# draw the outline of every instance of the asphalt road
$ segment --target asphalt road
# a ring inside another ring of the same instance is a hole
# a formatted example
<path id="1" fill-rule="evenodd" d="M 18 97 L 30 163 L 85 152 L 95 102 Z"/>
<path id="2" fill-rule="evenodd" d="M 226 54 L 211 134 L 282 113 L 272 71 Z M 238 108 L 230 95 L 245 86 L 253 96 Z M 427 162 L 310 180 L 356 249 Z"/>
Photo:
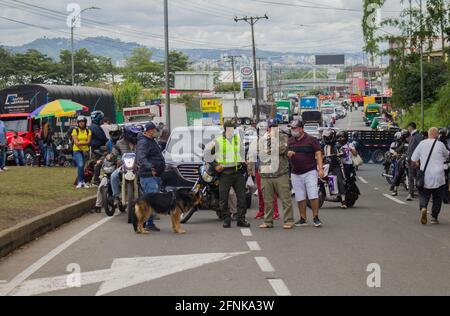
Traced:
<path id="1" fill-rule="evenodd" d="M 320 229 L 308 227 L 283 232 L 280 221 L 273 230 L 263 231 L 258 228 L 259 221 L 252 219 L 256 211 L 255 207 L 248 213 L 252 227 L 243 231 L 235 227 L 225 230 L 210 211 L 198 212 L 185 227 L 187 235 L 175 235 L 171 233 L 169 218 L 164 217 L 157 223 L 164 231 L 145 236 L 135 234 L 126 222 L 126 214 L 107 219 L 104 214 L 87 215 L 48 234 L 0 261 L 0 279 L 7 282 L 0 286 L 0 295 L 142 295 L 219 296 L 330 295 L 450 295 L 450 208 L 444 207 L 440 226 L 422 226 L 419 222 L 418 202 L 405 202 L 406 192 L 401 192 L 395 201 L 387 197 L 388 185 L 381 175 L 381 166 L 364 165 L 358 173 L 362 196 L 353 209 L 341 210 L 338 204 L 326 203 L 320 216 L 325 225 Z M 355 113 L 338 123 L 340 127 L 359 128 L 361 113 Z M 373 289 L 370 279 L 379 281 Z M 381 272 L 373 279 L 371 273 Z"/>

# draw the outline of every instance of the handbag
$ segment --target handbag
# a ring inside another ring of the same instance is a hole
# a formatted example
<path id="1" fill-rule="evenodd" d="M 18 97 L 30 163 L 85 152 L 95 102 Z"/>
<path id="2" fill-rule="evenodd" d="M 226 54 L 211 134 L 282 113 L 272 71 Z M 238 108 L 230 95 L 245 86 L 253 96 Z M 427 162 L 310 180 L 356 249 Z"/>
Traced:
<path id="1" fill-rule="evenodd" d="M 359 167 L 363 165 L 364 163 L 360 155 L 358 154 L 357 156 L 353 156 L 352 158 L 353 166 L 355 167 Z"/>
<path id="2" fill-rule="evenodd" d="M 425 187 L 425 173 L 427 169 L 433 152 L 436 144 L 438 140 L 435 140 L 435 141 L 432 147 L 425 166 L 424 170 L 419 170 L 417 173 L 416 182 L 416 186 L 418 190 L 423 190 Z"/>

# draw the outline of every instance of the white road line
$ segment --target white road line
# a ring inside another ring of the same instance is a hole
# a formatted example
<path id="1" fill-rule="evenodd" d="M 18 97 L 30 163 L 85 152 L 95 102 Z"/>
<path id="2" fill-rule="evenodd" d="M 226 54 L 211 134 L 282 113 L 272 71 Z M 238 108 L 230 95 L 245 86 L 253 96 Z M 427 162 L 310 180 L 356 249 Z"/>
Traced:
<path id="1" fill-rule="evenodd" d="M 0 288 L 0 296 L 5 296 L 7 295 L 28 278 L 50 261 L 62 252 L 85 236 L 99 227 L 111 220 L 114 217 L 105 218 L 90 226 L 81 232 L 65 242 L 34 263 L 29 267 L 15 277 L 8 283 Z"/>
<path id="2" fill-rule="evenodd" d="M 407 205 L 408 204 L 404 202 L 391 196 L 387 194 L 384 194 L 385 197 L 399 204 L 403 205 Z"/>
<path id="3" fill-rule="evenodd" d="M 249 237 L 253 236 L 253 235 L 250 229 L 246 228 L 242 228 L 244 229 L 241 229 L 241 232 L 244 237 Z"/>
<path id="4" fill-rule="evenodd" d="M 360 176 L 358 177 L 362 183 L 366 184 L 370 183 L 368 181 L 363 178 L 363 177 Z"/>
<path id="5" fill-rule="evenodd" d="M 253 251 L 261 251 L 261 247 L 259 246 L 258 242 L 254 241 L 248 241 L 247 244 L 250 250 Z"/>
<path id="6" fill-rule="evenodd" d="M 257 263 L 262 271 L 263 272 L 274 272 L 275 270 L 269 261 L 266 257 L 255 257 L 255 259 Z"/>
<path id="7" fill-rule="evenodd" d="M 281 296 L 290 296 L 292 295 L 283 280 L 279 279 L 268 279 L 269 282 L 276 294 L 276 295 Z"/>

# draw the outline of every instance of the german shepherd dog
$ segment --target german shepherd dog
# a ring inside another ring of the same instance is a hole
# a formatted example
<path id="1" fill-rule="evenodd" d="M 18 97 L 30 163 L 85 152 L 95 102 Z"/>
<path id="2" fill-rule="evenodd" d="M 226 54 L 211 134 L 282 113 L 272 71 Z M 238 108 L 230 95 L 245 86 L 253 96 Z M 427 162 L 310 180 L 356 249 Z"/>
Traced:
<path id="1" fill-rule="evenodd" d="M 136 233 L 144 234 L 148 234 L 144 228 L 145 223 L 153 213 L 162 214 L 168 214 L 171 218 L 173 231 L 177 234 L 183 234 L 187 232 L 182 229 L 180 221 L 182 213 L 186 213 L 201 203 L 201 199 L 200 195 L 194 192 L 178 191 L 173 192 L 163 193 L 152 193 L 146 194 L 137 200 L 135 204 L 135 212 L 136 218 L 133 224 Z"/>

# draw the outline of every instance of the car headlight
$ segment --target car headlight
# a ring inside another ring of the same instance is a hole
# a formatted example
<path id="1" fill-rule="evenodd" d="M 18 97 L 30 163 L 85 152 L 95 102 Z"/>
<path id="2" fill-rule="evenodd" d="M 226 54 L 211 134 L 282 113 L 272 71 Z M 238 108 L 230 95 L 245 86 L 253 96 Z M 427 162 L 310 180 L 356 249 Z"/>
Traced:
<path id="1" fill-rule="evenodd" d="M 135 157 L 126 158 L 128 157 L 124 158 L 124 164 L 127 169 L 133 169 L 135 164 Z"/>

